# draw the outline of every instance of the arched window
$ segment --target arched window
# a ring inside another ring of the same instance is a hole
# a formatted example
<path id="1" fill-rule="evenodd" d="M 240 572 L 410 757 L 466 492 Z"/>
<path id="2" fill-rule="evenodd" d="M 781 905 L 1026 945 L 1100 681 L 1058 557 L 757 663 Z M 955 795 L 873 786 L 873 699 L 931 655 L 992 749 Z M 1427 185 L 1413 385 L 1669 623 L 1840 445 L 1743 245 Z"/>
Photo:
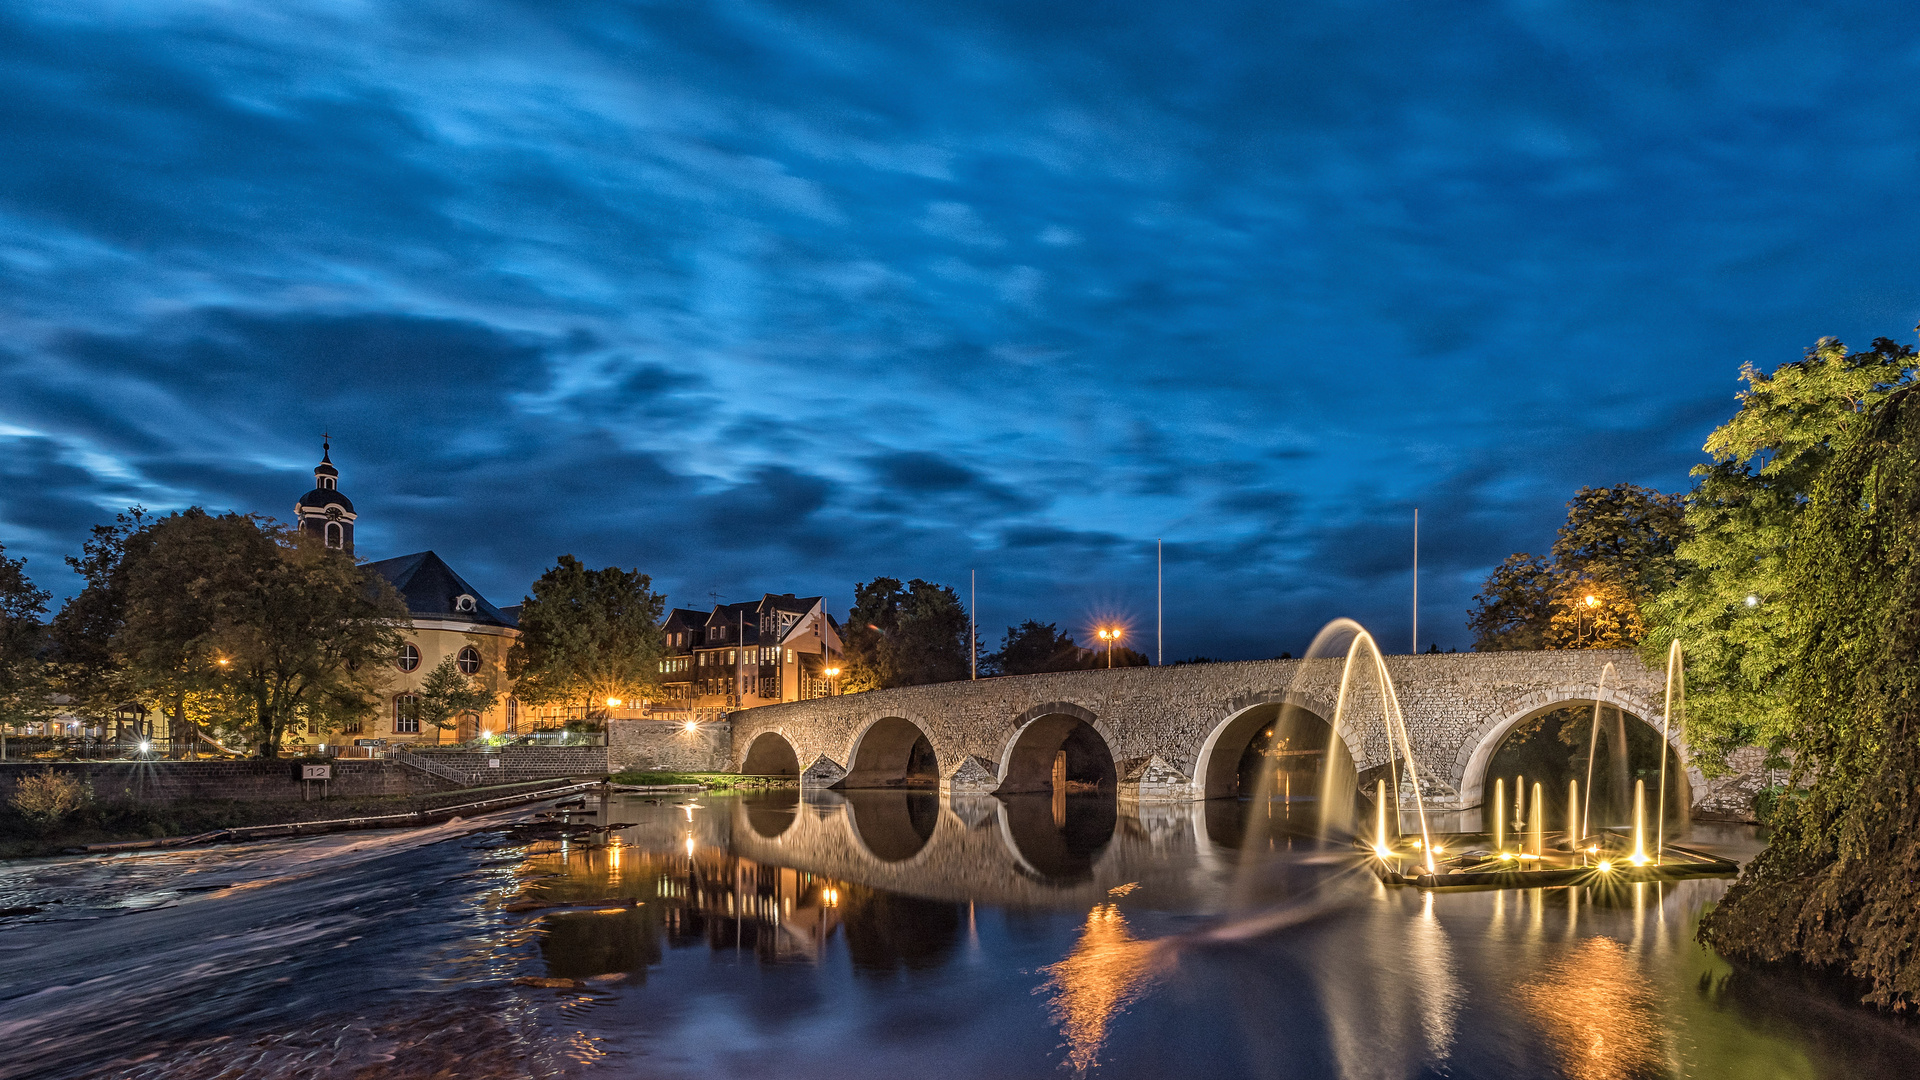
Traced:
<path id="1" fill-rule="evenodd" d="M 517 698 L 510 696 L 506 699 L 505 708 L 505 716 L 506 732 L 511 733 L 517 732 L 519 708 Z"/>
<path id="2" fill-rule="evenodd" d="M 342 548 L 344 544 L 344 532 L 342 526 L 336 522 L 327 522 L 325 529 L 325 546 L 329 548 Z"/>
<path id="3" fill-rule="evenodd" d="M 410 642 L 402 644 L 397 659 L 397 665 L 402 672 L 412 672 L 420 666 L 420 653 L 417 647 Z"/>
<path id="4" fill-rule="evenodd" d="M 394 699 L 394 733 L 399 734 L 414 734 L 419 732 L 419 698 L 412 694 L 401 694 Z"/>
<path id="5" fill-rule="evenodd" d="M 458 653 L 455 661 L 458 669 L 461 673 L 471 676 L 477 674 L 481 667 L 481 657 L 477 650 L 470 646 L 462 648 Z"/>

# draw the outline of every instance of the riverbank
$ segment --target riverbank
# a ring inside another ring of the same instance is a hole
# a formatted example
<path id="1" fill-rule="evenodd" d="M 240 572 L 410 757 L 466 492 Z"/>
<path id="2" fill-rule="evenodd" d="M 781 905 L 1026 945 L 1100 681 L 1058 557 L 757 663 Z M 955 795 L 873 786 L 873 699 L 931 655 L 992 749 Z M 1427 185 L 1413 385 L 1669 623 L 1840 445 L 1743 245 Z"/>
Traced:
<path id="1" fill-rule="evenodd" d="M 556 783 L 550 780 L 449 790 L 425 795 L 338 797 L 305 801 L 184 800 L 170 803 L 92 802 L 50 826 L 30 821 L 12 807 L 0 803 L 0 860 L 58 855 L 68 849 L 97 844 L 193 836 L 217 831 L 339 819 L 420 813 L 533 790 Z"/>

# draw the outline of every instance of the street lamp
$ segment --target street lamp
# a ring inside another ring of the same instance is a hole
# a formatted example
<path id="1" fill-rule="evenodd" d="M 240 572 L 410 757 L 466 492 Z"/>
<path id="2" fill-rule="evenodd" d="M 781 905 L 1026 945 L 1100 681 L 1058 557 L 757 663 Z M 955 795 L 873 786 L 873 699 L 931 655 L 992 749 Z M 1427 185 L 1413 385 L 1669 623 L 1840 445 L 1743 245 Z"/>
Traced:
<path id="1" fill-rule="evenodd" d="M 1102 628 L 1097 631 L 1099 638 L 1107 643 L 1108 660 L 1107 667 L 1111 670 L 1114 644 L 1122 637 L 1123 631 L 1120 627 L 1113 628 Z"/>
<path id="2" fill-rule="evenodd" d="M 837 692 L 837 678 L 841 672 L 841 668 L 836 666 L 824 668 L 824 673 L 830 680 L 829 696 L 835 696 Z"/>

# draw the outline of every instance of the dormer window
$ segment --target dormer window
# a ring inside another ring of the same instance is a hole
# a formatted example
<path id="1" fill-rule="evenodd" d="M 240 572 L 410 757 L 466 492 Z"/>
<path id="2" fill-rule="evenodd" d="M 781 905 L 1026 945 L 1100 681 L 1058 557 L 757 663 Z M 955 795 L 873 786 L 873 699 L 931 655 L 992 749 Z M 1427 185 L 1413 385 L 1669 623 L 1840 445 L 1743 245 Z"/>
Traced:
<path id="1" fill-rule="evenodd" d="M 462 594 L 454 598 L 453 607 L 454 612 L 469 613 L 475 611 L 477 606 L 475 597 L 469 594 Z"/>

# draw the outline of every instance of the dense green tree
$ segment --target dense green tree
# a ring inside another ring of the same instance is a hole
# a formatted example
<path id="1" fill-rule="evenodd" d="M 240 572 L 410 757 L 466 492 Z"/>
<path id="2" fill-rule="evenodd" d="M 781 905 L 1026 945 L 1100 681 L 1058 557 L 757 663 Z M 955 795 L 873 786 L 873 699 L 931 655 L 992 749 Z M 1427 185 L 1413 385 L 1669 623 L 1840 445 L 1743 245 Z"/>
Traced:
<path id="1" fill-rule="evenodd" d="M 1624 482 L 1607 488 L 1581 487 L 1570 502 L 1549 559 L 1523 553 L 1510 556 L 1490 574 L 1469 613 L 1468 626 L 1474 632 L 1476 651 L 1633 647 L 1643 635 L 1642 609 L 1649 599 L 1670 586 L 1679 571 L 1675 547 L 1685 533 L 1683 498 Z"/>
<path id="2" fill-rule="evenodd" d="M 1508 556 L 1488 577 L 1469 612 L 1468 627 L 1475 634 L 1474 650 L 1483 652 L 1544 649 L 1551 621 L 1553 596 L 1558 584 L 1553 561 L 1523 552 Z"/>
<path id="3" fill-rule="evenodd" d="M 461 672 L 452 656 L 447 656 L 423 679 L 416 694 L 419 719 L 423 722 L 443 730 L 455 728 L 462 713 L 486 713 L 492 708 L 499 692 L 477 676 L 471 676 Z"/>
<path id="4" fill-rule="evenodd" d="M 1780 689 L 1799 642 L 1790 618 L 1790 591 L 1784 579 L 1792 538 L 1815 487 L 1839 447 L 1889 393 L 1915 381 L 1915 350 L 1881 337 L 1863 352 L 1851 353 L 1836 339 L 1823 338 L 1801 360 L 1784 364 L 1768 376 L 1747 364 L 1739 413 L 1712 433 L 1705 447 L 1712 461 L 1693 470 L 1698 482 L 1686 505 L 1687 534 L 1676 547 L 1681 568 L 1674 586 L 1655 597 L 1645 610 L 1649 629 L 1643 652 L 1649 663 L 1663 663 L 1669 643 L 1680 639 L 1686 658 L 1691 750 L 1709 768 L 1740 745 L 1782 746 L 1795 715 Z"/>
<path id="5" fill-rule="evenodd" d="M 967 614 L 952 588 L 914 579 L 904 585 L 897 579 L 883 577 L 855 586 L 855 601 L 842 634 L 846 660 L 842 688 L 847 692 L 959 680 L 969 677 Z"/>
<path id="6" fill-rule="evenodd" d="M 45 616 L 50 593 L 34 586 L 25 571 L 25 559 L 6 559 L 4 547 L 0 547 L 0 724 L 17 723 L 43 716 L 47 707 L 48 687 L 43 656 L 46 640 Z M 4 731 L 0 729 L 0 740 L 4 740 Z"/>
<path id="7" fill-rule="evenodd" d="M 110 648 L 130 684 L 161 692 L 213 695 L 238 707 L 234 719 L 259 757 L 273 757 L 296 719 L 366 715 L 378 706 L 388 659 L 398 650 L 408 619 L 404 603 L 389 583 L 333 550 L 286 526 L 239 514 L 211 515 L 196 507 L 153 522 L 125 544 L 118 571 L 124 590 L 123 616 Z"/>
<path id="8" fill-rule="evenodd" d="M 660 625 L 665 598 L 653 591 L 649 575 L 616 567 L 590 570 L 572 555 L 565 555 L 536 581 L 522 605 L 518 623 L 521 635 L 508 655 L 508 673 L 515 681 L 515 695 L 530 704 L 569 703 L 597 710 L 609 699 L 638 700 L 658 694 L 660 684 L 659 661 L 665 647 Z"/>
<path id="9" fill-rule="evenodd" d="M 1808 427 L 1790 423 L 1763 436 L 1787 469 L 1799 468 L 1809 454 L 1824 460 L 1801 474 L 1808 494 L 1779 549 L 1770 549 L 1763 633 L 1777 650 L 1757 691 L 1779 696 L 1780 704 L 1768 732 L 1792 760 L 1791 796 L 1772 812 L 1773 840 L 1702 923 L 1702 939 L 1730 957 L 1763 962 L 1790 960 L 1864 980 L 1869 1002 L 1901 1010 L 1920 1004 L 1920 762 L 1920 388 L 1885 394 L 1869 384 L 1856 412 L 1837 409 L 1828 389 L 1813 389 L 1822 371 L 1802 370 L 1808 393 L 1799 412 L 1827 435 L 1806 439 Z M 1889 376 L 1906 368 L 1905 354 L 1888 353 L 1891 362 L 1869 368 Z M 1836 344 L 1817 364 L 1848 372 Z"/>
<path id="10" fill-rule="evenodd" d="M 1009 627 L 1003 636 L 1000 648 L 985 657 L 984 668 L 992 674 L 1015 675 L 1080 669 L 1086 666 L 1085 650 L 1081 649 L 1070 635 L 1060 632 L 1055 624 L 1026 620 L 1017 626 Z"/>
<path id="11" fill-rule="evenodd" d="M 136 506 L 117 516 L 115 523 L 93 527 L 80 556 L 66 556 L 66 564 L 85 581 L 80 591 L 69 598 L 52 620 L 50 659 L 57 688 L 77 709 L 104 716 L 135 693 L 113 649 L 124 622 L 126 595 L 125 568 L 129 544 L 138 549 L 146 544 L 145 531 L 154 521 L 142 508 Z"/>

